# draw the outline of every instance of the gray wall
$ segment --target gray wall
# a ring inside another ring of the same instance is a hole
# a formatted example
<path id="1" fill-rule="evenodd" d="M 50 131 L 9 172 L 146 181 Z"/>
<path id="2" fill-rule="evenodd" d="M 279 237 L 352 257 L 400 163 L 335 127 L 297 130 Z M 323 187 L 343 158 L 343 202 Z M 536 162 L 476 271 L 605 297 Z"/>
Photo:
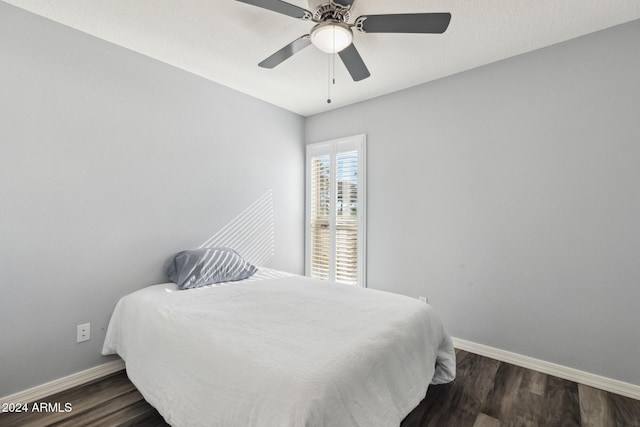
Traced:
<path id="1" fill-rule="evenodd" d="M 453 336 L 639 385 L 640 333 L 640 89 L 640 21 L 634 22 L 376 99 L 306 118 L 306 142 L 311 143 L 361 133 L 368 134 L 368 287 L 415 296 L 425 295 L 443 316 Z"/>
<path id="2" fill-rule="evenodd" d="M 224 87 L 0 2 L 0 397 L 109 361 L 99 354 L 110 315 L 119 297 L 145 286 L 165 281 L 160 267 L 171 253 L 200 245 L 267 191 L 272 190 L 275 216 L 275 254 L 267 265 L 296 273 L 303 273 L 304 163 L 303 118 Z M 87 343 L 75 344 L 76 324 L 92 323 L 92 339 Z"/>

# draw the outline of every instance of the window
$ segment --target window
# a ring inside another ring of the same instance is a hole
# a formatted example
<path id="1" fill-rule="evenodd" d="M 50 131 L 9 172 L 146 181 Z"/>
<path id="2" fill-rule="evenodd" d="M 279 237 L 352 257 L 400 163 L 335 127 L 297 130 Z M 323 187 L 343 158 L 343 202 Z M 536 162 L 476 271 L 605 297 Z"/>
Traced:
<path id="1" fill-rule="evenodd" d="M 366 286 L 365 277 L 365 157 L 366 139 L 365 135 L 351 137 L 307 146 L 306 181 L 306 275 L 313 277 L 353 285 Z"/>

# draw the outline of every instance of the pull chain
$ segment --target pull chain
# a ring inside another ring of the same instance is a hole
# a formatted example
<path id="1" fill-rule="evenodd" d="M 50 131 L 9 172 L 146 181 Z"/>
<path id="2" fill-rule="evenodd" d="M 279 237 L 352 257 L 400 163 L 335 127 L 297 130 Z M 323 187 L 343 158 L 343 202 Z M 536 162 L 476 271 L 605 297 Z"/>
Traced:
<path id="1" fill-rule="evenodd" d="M 333 53 L 329 54 L 328 71 L 328 96 L 327 103 L 331 103 L 331 84 L 335 85 L 335 55 L 336 57 L 335 48 L 335 28 L 333 31 Z"/>
<path id="2" fill-rule="evenodd" d="M 335 61 L 336 53 L 333 53 L 332 56 L 332 77 L 333 75 L 332 80 L 333 85 L 335 85 Z"/>
<path id="3" fill-rule="evenodd" d="M 331 56 L 333 55 L 329 55 L 328 58 L 328 69 L 327 88 L 328 94 L 327 103 L 331 103 Z"/>

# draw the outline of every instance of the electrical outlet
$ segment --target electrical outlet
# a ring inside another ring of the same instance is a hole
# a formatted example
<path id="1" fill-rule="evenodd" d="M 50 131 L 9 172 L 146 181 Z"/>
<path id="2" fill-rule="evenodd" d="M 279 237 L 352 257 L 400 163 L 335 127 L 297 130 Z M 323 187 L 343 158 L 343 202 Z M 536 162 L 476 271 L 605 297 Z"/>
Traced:
<path id="1" fill-rule="evenodd" d="M 424 296 L 420 296 L 419 299 L 421 302 L 428 303 L 428 298 Z"/>
<path id="2" fill-rule="evenodd" d="M 77 325 L 77 343 L 78 343 L 90 340 L 90 323 L 85 324 Z"/>

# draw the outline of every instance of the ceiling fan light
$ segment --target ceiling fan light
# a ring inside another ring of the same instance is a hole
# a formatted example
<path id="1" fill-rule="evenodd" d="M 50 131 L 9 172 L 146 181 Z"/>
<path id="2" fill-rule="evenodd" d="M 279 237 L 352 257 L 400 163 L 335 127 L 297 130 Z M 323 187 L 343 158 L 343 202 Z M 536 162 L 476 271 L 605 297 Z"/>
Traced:
<path id="1" fill-rule="evenodd" d="M 326 53 L 337 53 L 345 49 L 352 43 L 353 35 L 351 30 L 347 24 L 336 22 L 324 22 L 315 26 L 310 33 L 311 42 L 320 50 Z"/>

